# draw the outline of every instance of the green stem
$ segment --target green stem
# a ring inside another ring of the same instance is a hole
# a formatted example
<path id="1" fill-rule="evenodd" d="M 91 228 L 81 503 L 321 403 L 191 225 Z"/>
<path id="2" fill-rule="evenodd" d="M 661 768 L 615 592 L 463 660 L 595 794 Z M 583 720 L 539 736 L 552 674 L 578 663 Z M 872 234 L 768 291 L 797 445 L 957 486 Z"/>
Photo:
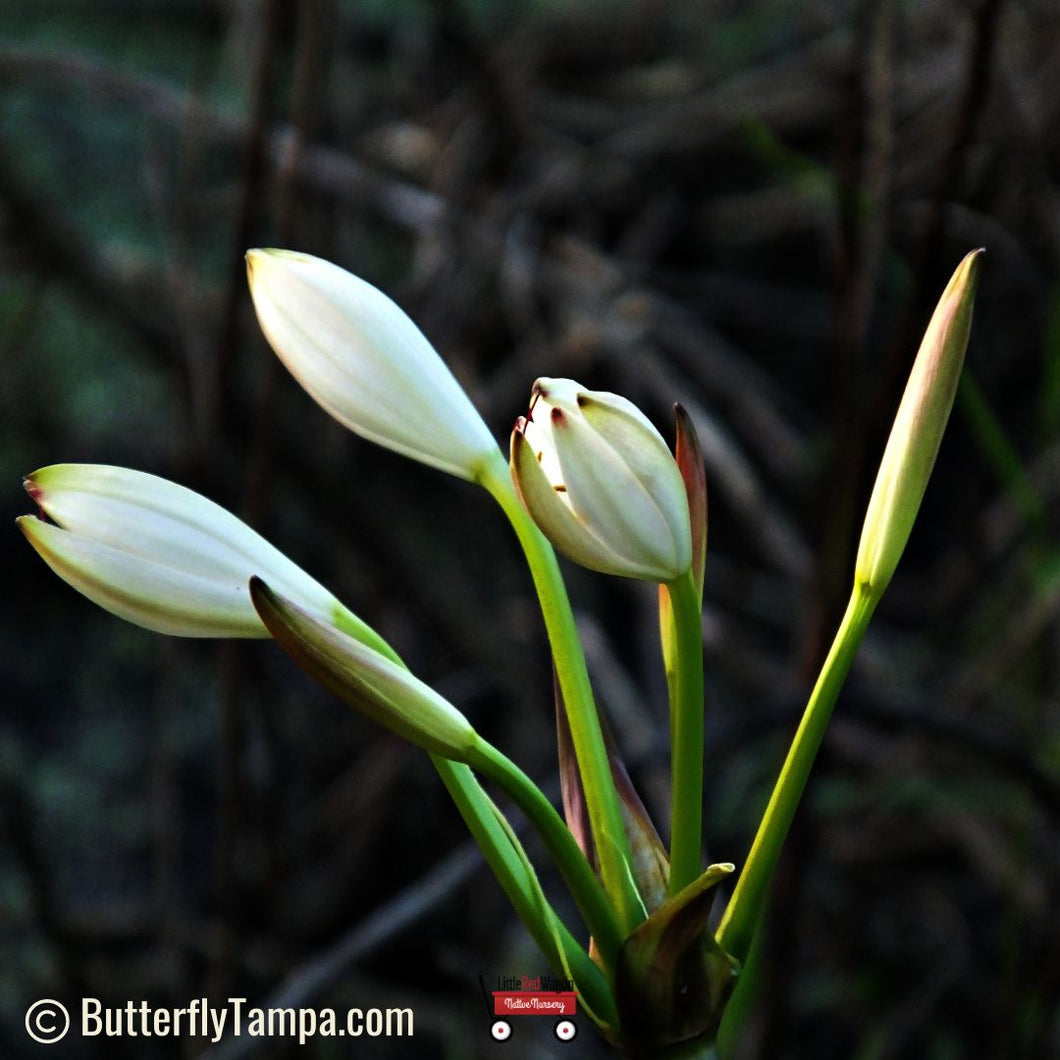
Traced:
<path id="1" fill-rule="evenodd" d="M 569 829 L 556 810 L 530 778 L 513 762 L 492 745 L 482 740 L 469 760 L 472 767 L 499 785 L 524 813 L 554 859 L 596 944 L 605 967 L 613 970 L 624 935 L 607 894 Z"/>
<path id="2" fill-rule="evenodd" d="M 488 864 L 532 937 L 558 974 L 571 976 L 582 999 L 598 1019 L 611 1026 L 618 1025 L 614 1000 L 604 974 L 575 939 L 550 906 L 517 839 L 506 828 L 498 809 L 483 789 L 468 766 L 432 754 L 432 760 L 468 828 L 474 837 Z"/>
<path id="3" fill-rule="evenodd" d="M 629 934 L 645 917 L 644 906 L 631 873 L 632 855 L 611 770 L 573 613 L 554 551 L 518 500 L 506 465 L 500 459 L 484 468 L 479 480 L 501 506 L 516 533 L 525 554 L 538 595 L 567 715 L 604 887 L 615 906 L 624 933 Z"/>
<path id="4" fill-rule="evenodd" d="M 540 948 L 558 970 L 574 978 L 590 1010 L 607 1024 L 617 1025 L 613 996 L 602 972 L 564 926 L 548 902 L 521 845 L 468 766 L 431 753 L 430 758 L 494 874 Z M 608 966 L 613 968 L 621 938 L 612 905 L 565 823 L 533 782 L 512 762 L 485 741 L 480 741 L 478 765 L 484 774 L 494 779 L 519 805 L 555 859 Z M 384 639 L 339 603 L 332 616 L 336 626 L 404 668 L 404 661 Z"/>
<path id="5" fill-rule="evenodd" d="M 760 824 L 745 866 L 718 929 L 717 938 L 722 948 L 742 963 L 746 958 L 764 906 L 770 882 L 838 696 L 878 600 L 865 586 L 858 584 L 854 589 L 830 651 L 816 683 Z"/>
<path id="6" fill-rule="evenodd" d="M 584 990 L 591 1008 L 613 1023 L 613 999 L 604 979 L 602 988 L 591 984 L 592 972 L 601 973 L 555 915 L 542 892 L 525 854 L 514 849 L 514 833 L 509 835 L 502 824 L 503 816 L 484 792 L 468 766 L 431 753 L 431 760 L 500 884 L 544 953 L 556 964 L 561 955 Z M 606 940 L 611 960 L 617 954 L 618 938 L 612 907 L 570 831 L 539 789 L 518 767 L 485 741 L 481 741 L 482 773 L 492 777 L 509 793 L 534 825 L 558 863 L 594 937 Z M 406 665 L 390 645 L 351 613 L 337 607 L 334 619 L 338 625 L 402 667 Z"/>
<path id="7" fill-rule="evenodd" d="M 702 625 L 699 594 L 693 575 L 689 572 L 667 586 L 673 613 L 674 653 L 671 685 L 671 830 L 669 895 L 674 896 L 695 880 L 702 871 L 703 733 L 704 729 Z"/>

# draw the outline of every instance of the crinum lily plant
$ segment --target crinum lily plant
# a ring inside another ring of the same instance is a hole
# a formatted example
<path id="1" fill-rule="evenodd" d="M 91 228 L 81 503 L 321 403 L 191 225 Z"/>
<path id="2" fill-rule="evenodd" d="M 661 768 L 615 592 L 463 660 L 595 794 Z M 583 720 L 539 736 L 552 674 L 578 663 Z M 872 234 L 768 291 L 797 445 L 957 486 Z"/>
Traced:
<path id="1" fill-rule="evenodd" d="M 702 863 L 703 717 L 702 595 L 707 531 L 704 467 L 691 419 L 677 405 L 675 452 L 639 408 L 615 394 L 591 391 L 568 379 L 537 379 L 526 416 L 515 422 L 507 461 L 470 400 L 417 326 L 383 292 L 331 263 L 287 250 L 255 250 L 246 255 L 251 293 L 262 331 L 290 372 L 327 412 L 362 437 L 487 489 L 518 535 L 537 592 L 554 662 L 564 819 L 517 763 L 481 736 L 459 710 L 410 672 L 394 649 L 336 598 L 240 520 L 200 495 L 152 475 L 116 467 L 69 464 L 46 467 L 24 481 L 41 514 L 18 519 L 25 536 L 54 571 L 91 600 L 125 620 L 165 633 L 195 637 L 272 637 L 299 665 L 345 702 L 427 752 L 501 887 L 556 973 L 573 980 L 584 1010 L 613 1045 L 636 1056 L 711 1056 L 720 1020 L 751 947 L 777 861 L 843 680 L 909 536 L 949 416 L 968 339 L 982 252 L 970 253 L 957 268 L 928 326 L 887 444 L 864 522 L 850 601 L 743 865 Z M 665 845 L 635 792 L 597 710 L 577 629 L 554 549 L 594 571 L 658 584 L 661 644 L 670 698 L 671 784 L 669 846 Z M 584 923 L 570 928 L 557 916 L 519 839 L 482 783 L 486 782 L 521 809 L 557 866 Z M 734 884 L 719 920 L 710 915 L 719 884 Z"/>

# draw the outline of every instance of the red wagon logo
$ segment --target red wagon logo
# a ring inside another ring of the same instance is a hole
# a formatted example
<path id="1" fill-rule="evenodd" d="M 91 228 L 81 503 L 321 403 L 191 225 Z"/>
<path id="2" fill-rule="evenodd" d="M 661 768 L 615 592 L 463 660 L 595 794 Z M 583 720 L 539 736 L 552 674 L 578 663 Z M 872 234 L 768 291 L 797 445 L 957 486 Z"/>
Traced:
<path id="1" fill-rule="evenodd" d="M 487 994 L 481 975 L 480 982 L 492 1020 L 490 1030 L 491 1036 L 497 1041 L 507 1041 L 513 1034 L 510 1018 L 517 1016 L 543 1016 L 555 1018 L 553 1033 L 558 1040 L 565 1042 L 571 1041 L 577 1036 L 577 1026 L 571 1018 L 577 1011 L 577 993 L 573 991 L 521 990 L 492 991 Z"/>

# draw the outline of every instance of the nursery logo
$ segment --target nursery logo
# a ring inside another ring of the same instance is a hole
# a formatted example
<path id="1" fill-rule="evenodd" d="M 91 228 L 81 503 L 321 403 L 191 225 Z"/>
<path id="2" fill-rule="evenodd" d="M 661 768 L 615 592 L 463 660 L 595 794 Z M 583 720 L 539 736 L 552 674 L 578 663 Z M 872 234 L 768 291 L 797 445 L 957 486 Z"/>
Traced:
<path id="1" fill-rule="evenodd" d="M 572 1018 L 577 1012 L 577 995 L 572 981 L 547 975 L 531 976 L 503 976 L 496 979 L 496 989 L 488 991 L 483 977 L 479 974 L 479 981 L 490 1019 L 490 1034 L 495 1041 L 508 1041 L 514 1033 L 510 1019 L 515 1016 L 546 1016 L 554 1018 L 553 1033 L 558 1040 L 564 1042 L 572 1041 L 577 1035 L 577 1025 Z"/>

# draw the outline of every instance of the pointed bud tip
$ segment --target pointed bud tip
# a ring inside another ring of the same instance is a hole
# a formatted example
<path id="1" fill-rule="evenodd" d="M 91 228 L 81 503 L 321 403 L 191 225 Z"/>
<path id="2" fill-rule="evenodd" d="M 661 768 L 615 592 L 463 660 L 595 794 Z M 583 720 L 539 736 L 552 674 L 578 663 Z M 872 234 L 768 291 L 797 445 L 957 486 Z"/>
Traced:
<path id="1" fill-rule="evenodd" d="M 986 253 L 985 248 L 980 247 L 967 253 L 954 272 L 942 296 L 941 302 L 956 296 L 959 304 L 964 304 L 974 297 L 977 290 L 982 269 L 982 260 Z"/>
<path id="2" fill-rule="evenodd" d="M 979 274 L 981 270 L 982 261 L 986 253 L 986 247 L 980 247 L 968 252 L 962 262 L 970 283 L 974 284 L 978 282 Z"/>
<path id="3" fill-rule="evenodd" d="M 265 621 L 261 606 L 270 607 L 275 605 L 276 597 L 265 581 L 260 576 L 253 574 L 248 581 L 249 593 L 251 600 L 260 617 Z"/>
<path id="4" fill-rule="evenodd" d="M 255 267 L 264 264 L 268 257 L 295 256 L 293 252 L 267 247 L 248 248 L 244 256 L 247 270 L 248 282 L 253 282 Z"/>
<path id="5" fill-rule="evenodd" d="M 53 526 L 47 520 L 33 514 L 24 514 L 16 517 L 15 521 L 22 534 L 34 549 L 43 555 L 41 551 L 42 545 L 40 533 L 41 528 Z"/>
<path id="6" fill-rule="evenodd" d="M 276 592 L 259 576 L 255 574 L 248 579 L 248 589 L 251 602 L 260 620 L 268 632 L 290 654 L 289 643 L 292 613 L 300 613 L 302 609 Z"/>

